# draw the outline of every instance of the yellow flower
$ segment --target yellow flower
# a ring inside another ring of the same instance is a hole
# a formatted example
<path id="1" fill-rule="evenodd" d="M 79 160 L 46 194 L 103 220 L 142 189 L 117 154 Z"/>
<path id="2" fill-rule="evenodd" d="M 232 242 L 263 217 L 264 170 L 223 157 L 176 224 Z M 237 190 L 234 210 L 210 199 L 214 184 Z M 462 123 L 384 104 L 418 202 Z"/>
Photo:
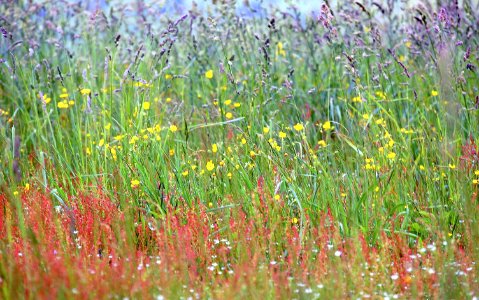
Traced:
<path id="1" fill-rule="evenodd" d="M 205 77 L 208 79 L 212 79 L 213 77 L 213 70 L 209 69 L 211 70 L 206 71 L 205 73 Z"/>
<path id="2" fill-rule="evenodd" d="M 250 152 L 250 157 L 253 158 L 257 155 L 256 154 L 252 149 Z"/>
<path id="3" fill-rule="evenodd" d="M 147 83 L 144 83 L 139 81 L 139 82 L 134 83 L 135 88 L 136 87 L 140 87 L 149 88 L 151 87 L 151 84 Z"/>
<path id="4" fill-rule="evenodd" d="M 321 147 L 326 147 L 326 142 L 324 140 L 320 140 L 319 142 L 318 140 L 318 145 Z"/>
<path id="5" fill-rule="evenodd" d="M 229 172 L 228 171 L 227 176 L 229 179 L 232 179 L 232 174 L 233 173 Z"/>
<path id="6" fill-rule="evenodd" d="M 91 89 L 85 88 L 84 88 L 80 90 L 80 93 L 83 95 L 87 95 L 91 93 Z"/>
<path id="7" fill-rule="evenodd" d="M 129 144 L 135 144 L 137 140 L 138 142 L 139 138 L 140 137 L 135 136 L 132 136 L 129 141 Z"/>
<path id="8" fill-rule="evenodd" d="M 206 169 L 209 171 L 212 171 L 213 170 L 215 166 L 213 162 L 211 160 L 209 161 L 208 161 L 206 165 Z"/>
<path id="9" fill-rule="evenodd" d="M 276 55 L 286 56 L 286 53 L 283 47 L 283 44 L 280 42 L 278 42 L 276 51 Z"/>
<path id="10" fill-rule="evenodd" d="M 406 41 L 405 44 L 406 47 L 409 48 L 411 47 L 412 43 L 410 41 Z"/>
<path id="11" fill-rule="evenodd" d="M 67 109 L 69 106 L 67 101 L 65 100 L 60 102 L 57 105 L 58 108 L 63 109 Z"/>
<path id="12" fill-rule="evenodd" d="M 227 114 L 225 115 L 227 119 L 232 119 L 233 118 L 233 114 L 231 112 L 227 112 L 229 113 L 225 113 Z"/>
<path id="13" fill-rule="evenodd" d="M 104 128 L 106 129 L 104 130 L 108 130 L 106 131 L 110 130 L 111 126 L 111 123 L 107 123 Z"/>
<path id="14" fill-rule="evenodd" d="M 382 118 L 379 119 L 374 122 L 378 125 L 383 125 L 384 126 L 386 124 L 384 119 Z"/>
<path id="15" fill-rule="evenodd" d="M 292 225 L 293 224 L 297 224 L 298 223 L 298 219 L 295 217 L 294 216 L 291 220 Z"/>
<path id="16" fill-rule="evenodd" d="M 392 159 L 394 159 L 396 156 L 397 155 L 393 152 L 391 152 L 387 154 L 387 158 Z"/>
<path id="17" fill-rule="evenodd" d="M 212 152 L 215 153 L 219 150 L 218 149 L 217 144 L 213 144 L 212 147 Z"/>
<path id="18" fill-rule="evenodd" d="M 380 98 L 384 100 L 385 98 L 386 100 L 386 96 L 385 93 L 381 91 L 378 91 L 374 94 Z"/>
<path id="19" fill-rule="evenodd" d="M 474 179 L 473 182 L 473 184 L 478 185 L 479 184 L 479 180 L 478 179 Z"/>
<path id="20" fill-rule="evenodd" d="M 63 93 L 58 96 L 63 99 L 64 98 L 68 98 L 69 94 L 67 93 Z"/>
<path id="21" fill-rule="evenodd" d="M 187 169 L 186 170 L 182 172 L 182 174 L 184 177 L 188 176 L 189 172 Z"/>
<path id="22" fill-rule="evenodd" d="M 425 170 L 425 167 L 422 165 L 420 165 L 419 168 L 422 172 L 423 171 Z"/>
<path id="23" fill-rule="evenodd" d="M 269 133 L 270 129 L 268 127 L 264 127 L 263 129 L 263 133 L 265 134 Z"/>
<path id="24" fill-rule="evenodd" d="M 233 100 L 228 99 L 224 101 L 225 106 L 226 105 L 230 105 L 232 101 Z"/>
<path id="25" fill-rule="evenodd" d="M 352 100 L 354 102 L 361 102 L 361 100 L 362 102 L 361 97 L 357 96 L 355 97 L 353 97 Z"/>
<path id="26" fill-rule="evenodd" d="M 169 130 L 174 133 L 175 132 L 178 130 L 177 126 L 173 124 L 171 126 L 170 124 Z"/>
<path id="27" fill-rule="evenodd" d="M 241 103 L 236 102 L 233 104 L 235 108 L 237 108 L 241 106 Z"/>
<path id="28" fill-rule="evenodd" d="M 245 138 L 242 138 L 241 142 L 243 145 L 247 143 L 247 142 Z"/>
<path id="29" fill-rule="evenodd" d="M 150 102 L 145 101 L 144 103 L 143 101 L 142 108 L 144 110 L 149 110 L 150 108 Z"/>
<path id="30" fill-rule="evenodd" d="M 363 119 L 368 120 L 369 118 L 369 114 L 363 114 L 362 117 Z"/>
<path id="31" fill-rule="evenodd" d="M 431 93 L 432 96 L 438 96 L 438 91 L 434 90 L 432 90 Z"/>
<path id="32" fill-rule="evenodd" d="M 281 139 L 286 138 L 286 133 L 281 131 L 279 132 L 279 136 Z"/>
<path id="33" fill-rule="evenodd" d="M 274 196 L 274 200 L 275 200 L 279 201 L 281 198 L 279 194 L 275 194 Z"/>
<path id="34" fill-rule="evenodd" d="M 456 165 L 454 164 L 449 164 L 449 168 L 451 169 L 455 169 L 456 167 Z"/>
<path id="35" fill-rule="evenodd" d="M 414 132 L 415 131 L 411 129 L 401 128 L 400 131 L 401 133 L 408 134 L 413 134 Z"/>
<path id="36" fill-rule="evenodd" d="M 130 183 L 131 183 L 131 188 L 136 188 L 140 185 L 140 181 L 136 179 L 132 179 Z"/>
<path id="37" fill-rule="evenodd" d="M 390 139 L 388 143 L 389 148 L 390 147 L 393 147 L 394 143 L 395 143 L 394 140 Z"/>
<path id="38" fill-rule="evenodd" d="M 25 191 L 29 191 L 30 189 L 30 185 L 28 182 L 25 186 Z"/>
<path id="39" fill-rule="evenodd" d="M 297 123 L 297 124 L 293 126 L 294 129 L 299 132 L 300 130 L 301 132 L 304 128 L 304 127 L 301 123 Z"/>
<path id="40" fill-rule="evenodd" d="M 102 147 L 104 144 L 104 139 L 100 139 L 99 144 L 98 142 L 98 147 Z"/>
<path id="41" fill-rule="evenodd" d="M 479 176 L 479 170 L 477 170 L 473 173 L 477 176 Z"/>
<path id="42" fill-rule="evenodd" d="M 169 155 L 172 156 L 175 154 L 175 149 L 170 149 L 169 151 Z"/>
<path id="43" fill-rule="evenodd" d="M 117 157 L 117 152 L 115 148 L 115 146 L 113 146 L 110 150 L 111 153 L 113 158 L 114 158 L 115 161 Z"/>
<path id="44" fill-rule="evenodd" d="M 19 192 L 18 191 L 14 191 L 13 194 L 15 196 L 19 195 Z"/>
<path id="45" fill-rule="evenodd" d="M 172 78 L 172 75 L 170 74 L 166 74 L 165 77 L 166 80 L 168 80 Z"/>
<path id="46" fill-rule="evenodd" d="M 326 121 L 322 126 L 324 130 L 330 130 L 332 128 L 331 123 L 330 121 Z"/>

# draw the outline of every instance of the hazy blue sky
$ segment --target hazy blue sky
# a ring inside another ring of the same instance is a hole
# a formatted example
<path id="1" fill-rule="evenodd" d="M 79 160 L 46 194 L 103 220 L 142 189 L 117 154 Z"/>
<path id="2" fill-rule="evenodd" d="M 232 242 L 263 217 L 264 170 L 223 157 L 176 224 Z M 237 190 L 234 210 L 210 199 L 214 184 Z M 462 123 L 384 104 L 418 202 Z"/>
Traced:
<path id="1" fill-rule="evenodd" d="M 200 10 L 206 11 L 212 5 L 213 1 L 211 0 L 201 0 L 197 1 L 189 0 L 139 0 L 148 5 L 157 5 L 170 10 L 175 10 L 179 12 L 182 10 L 188 10 L 192 5 L 194 1 Z M 264 7 L 272 6 L 281 7 L 286 7 L 288 3 L 296 5 L 302 12 L 308 12 L 319 9 L 322 1 L 318 0 L 314 1 L 299 1 L 295 0 L 291 1 L 277 0 L 264 0 L 260 1 L 256 0 L 249 0 L 250 7 L 259 7 L 260 5 Z M 105 6 L 107 2 L 112 3 L 125 3 L 127 2 L 134 3 L 138 0 L 109 0 L 111 1 L 103 0 L 69 0 L 73 2 L 78 2 L 87 3 L 87 7 L 91 9 L 99 8 Z M 240 9 L 244 1 L 240 0 L 237 3 L 237 9 Z"/>
<path id="2" fill-rule="evenodd" d="M 144 3 L 146 6 L 163 7 L 166 11 L 181 14 L 186 13 L 191 7 L 194 1 L 199 9 L 200 10 L 206 12 L 212 6 L 213 0 L 66 0 L 73 2 L 80 2 L 86 5 L 89 9 L 93 10 L 97 8 L 105 8 L 107 2 L 113 5 L 117 3 L 129 3 L 134 4 L 138 2 Z M 295 5 L 304 14 L 308 14 L 314 11 L 319 11 L 323 0 L 308 0 L 304 1 L 298 0 L 248 0 L 250 7 L 256 8 L 263 7 L 273 7 L 284 8 L 291 4 Z M 396 4 L 396 8 L 401 7 L 414 5 L 422 1 L 416 0 L 393 0 Z M 245 0 L 237 0 L 236 10 L 240 13 L 244 13 L 246 11 L 242 7 Z M 329 2 L 334 10 L 337 3 L 352 1 L 354 0 L 330 0 Z M 218 0 L 214 2 L 224 2 L 222 0 Z M 387 2 L 383 0 L 378 2 L 382 3 Z M 479 0 L 472 0 L 473 3 L 479 1 Z M 427 1 L 435 3 L 434 0 Z"/>

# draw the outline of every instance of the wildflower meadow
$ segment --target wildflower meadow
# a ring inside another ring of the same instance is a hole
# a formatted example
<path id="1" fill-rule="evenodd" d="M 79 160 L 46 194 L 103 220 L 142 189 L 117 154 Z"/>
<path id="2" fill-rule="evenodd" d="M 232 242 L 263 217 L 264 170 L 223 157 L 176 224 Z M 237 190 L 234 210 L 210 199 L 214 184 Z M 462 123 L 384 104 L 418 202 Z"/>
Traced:
<path id="1" fill-rule="evenodd" d="M 182 1 L 151 1 L 2 0 L 0 8 L 0 299 L 479 299 L 479 1 L 391 1 L 316 1 L 307 12 L 288 2 L 281 6 L 255 1 L 213 1 L 181 7 Z"/>

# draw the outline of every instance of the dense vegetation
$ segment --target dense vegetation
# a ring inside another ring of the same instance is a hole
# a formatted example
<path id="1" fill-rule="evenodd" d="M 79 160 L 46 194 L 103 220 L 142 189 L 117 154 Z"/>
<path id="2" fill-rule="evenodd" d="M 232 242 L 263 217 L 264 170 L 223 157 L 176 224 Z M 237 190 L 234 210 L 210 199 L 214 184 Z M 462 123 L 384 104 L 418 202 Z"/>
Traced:
<path id="1" fill-rule="evenodd" d="M 158 5 L 128 4 L 87 11 L 84 6 L 61 1 L 8 1 L 0 6 L 0 299 L 33 298 L 257 298 L 474 298 L 478 296 L 479 184 L 479 69 L 479 7 L 468 0 L 408 5 L 391 1 L 320 4 L 318 12 L 304 17 L 293 7 L 283 10 L 269 9 L 266 17 L 238 14 L 231 3 L 215 5 L 207 15 L 193 9 L 180 16 L 164 13 Z"/>

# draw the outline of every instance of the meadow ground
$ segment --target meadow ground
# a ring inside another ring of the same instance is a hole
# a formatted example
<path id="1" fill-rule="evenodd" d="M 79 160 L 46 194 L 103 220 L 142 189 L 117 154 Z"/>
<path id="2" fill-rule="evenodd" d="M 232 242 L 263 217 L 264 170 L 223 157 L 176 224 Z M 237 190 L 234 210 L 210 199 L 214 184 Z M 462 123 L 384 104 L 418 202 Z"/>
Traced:
<path id="1" fill-rule="evenodd" d="M 7 1 L 0 4 L 0 299 L 270 299 L 274 298 L 311 299 L 377 298 L 476 299 L 479 295 L 478 269 L 479 243 L 479 77 L 479 8 L 474 1 L 421 3 L 404 11 L 396 1 L 381 1 L 370 4 L 349 1 L 331 8 L 324 2 L 317 13 L 305 17 L 293 9 L 269 10 L 267 16 L 239 15 L 230 4 L 217 4 L 206 15 L 193 9 L 177 17 L 163 12 L 160 6 L 137 3 L 112 5 L 96 10 L 64 1 Z"/>

